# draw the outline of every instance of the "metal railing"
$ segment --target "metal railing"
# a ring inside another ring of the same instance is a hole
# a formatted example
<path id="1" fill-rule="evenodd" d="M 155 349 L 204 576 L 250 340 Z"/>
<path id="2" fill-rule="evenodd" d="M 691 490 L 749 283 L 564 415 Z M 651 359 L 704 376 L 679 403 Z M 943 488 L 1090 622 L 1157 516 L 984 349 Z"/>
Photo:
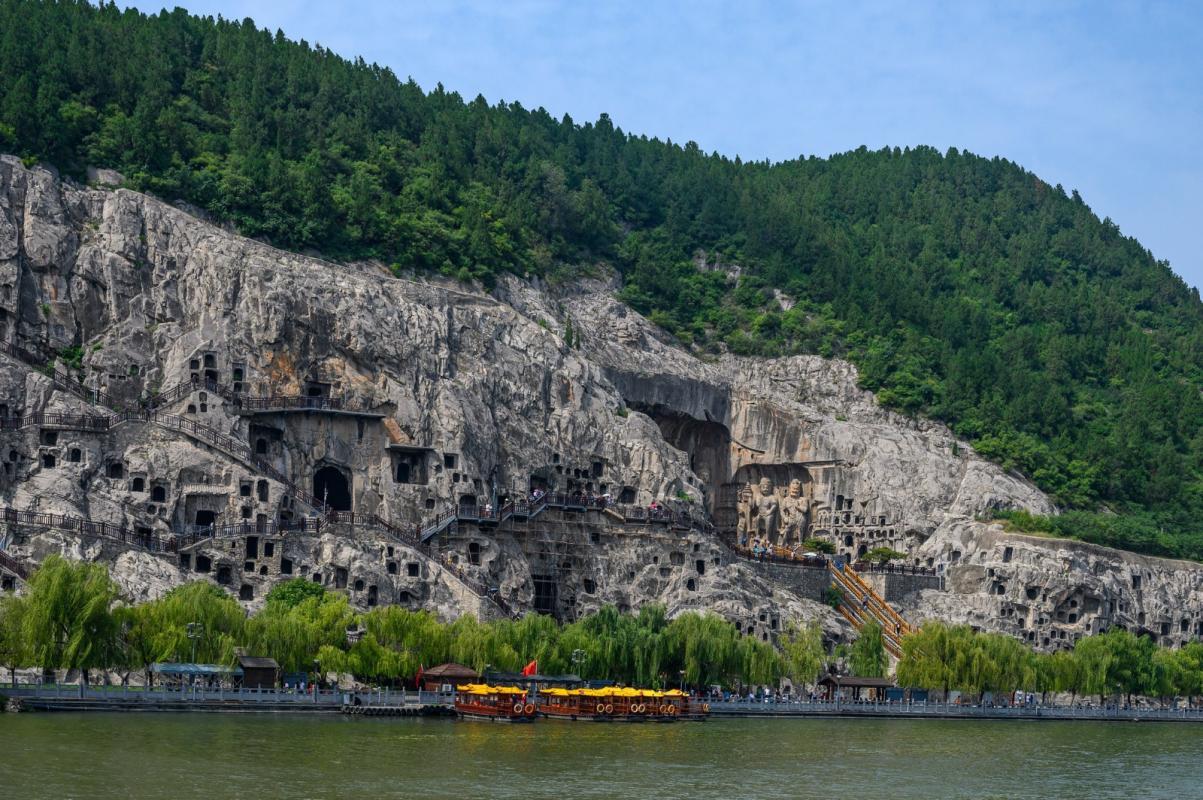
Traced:
<path id="1" fill-rule="evenodd" d="M 15 430 L 31 427 L 44 427 L 91 431 L 106 431 L 114 425 L 117 418 L 112 416 L 73 414 L 45 412 L 15 417 L 0 418 L 0 430 Z"/>
<path id="2" fill-rule="evenodd" d="M 867 573 L 907 575 L 934 577 L 939 577 L 940 573 L 933 568 L 914 565 L 871 562 L 873 561 L 854 561 L 854 569 L 859 573 Z"/>
<path id="3" fill-rule="evenodd" d="M 0 342 L 0 351 L 27 364 L 36 371 L 50 379 L 53 383 L 66 391 L 79 395 L 89 403 L 117 410 L 129 408 L 128 406 L 102 391 L 89 387 L 69 372 L 57 369 L 54 362 L 58 355 L 41 355 L 25 349 L 11 342 Z"/>
<path id="4" fill-rule="evenodd" d="M 708 700 L 712 714 L 747 716 L 893 716 L 988 719 L 1130 720 L 1203 722 L 1203 706 L 1178 708 L 1121 706 L 1063 706 L 1040 704 L 993 705 L 967 704 L 939 701 L 875 700 L 774 700 L 759 699 L 719 700 Z"/>
<path id="5" fill-rule="evenodd" d="M 258 396 L 237 392 L 231 386 L 210 380 L 198 381 L 187 381 L 173 386 L 147 398 L 144 402 L 146 408 L 159 408 L 189 396 L 198 391 L 212 392 L 233 403 L 243 410 L 250 411 L 298 410 L 324 410 L 363 413 L 370 411 L 370 404 L 364 400 L 354 400 L 346 397 L 312 396 L 301 394 L 278 394 Z"/>
<path id="6" fill-rule="evenodd" d="M 152 686 L 30 682 L 14 684 L 0 681 L 0 694 L 27 700 L 57 701 L 122 706 L 134 703 L 207 704 L 258 706 L 267 705 L 340 707 L 350 705 L 393 708 L 450 707 L 454 701 L 454 693 L 422 691 L 381 687 L 352 689 L 292 688 L 254 688 L 219 684 L 213 685 L 163 684 Z"/>
<path id="7" fill-rule="evenodd" d="M 2 548 L 0 548 L 0 567 L 7 570 L 23 580 L 28 580 L 28 571 L 24 563 L 13 557 Z"/>
<path id="8" fill-rule="evenodd" d="M 101 538 L 132 545 L 153 552 L 174 552 L 179 544 L 176 536 L 165 537 L 152 532 L 133 531 L 123 526 L 105 522 L 98 522 L 79 517 L 35 511 L 21 511 L 11 508 L 2 508 L 0 512 L 0 521 L 8 525 L 17 525 L 48 528 L 76 533 L 84 537 Z"/>
<path id="9" fill-rule="evenodd" d="M 675 510 L 662 506 L 654 508 L 614 503 L 600 497 L 549 493 L 531 501 L 510 501 L 497 508 L 490 508 L 477 504 L 459 504 L 453 510 L 438 517 L 420 528 L 420 539 L 424 543 L 457 522 L 499 524 L 510 519 L 531 520 L 547 508 L 556 508 L 569 511 L 605 511 L 615 515 L 627 524 L 644 525 L 663 524 L 676 530 L 713 533 L 715 528 L 708 520 L 693 513 Z"/>
<path id="10" fill-rule="evenodd" d="M 828 561 L 828 570 L 835 579 L 843 598 L 838 609 L 859 631 L 871 618 L 880 625 L 884 648 L 897 659 L 902 657 L 902 638 L 911 631 L 909 624 L 882 598 L 849 567 L 841 561 Z"/>

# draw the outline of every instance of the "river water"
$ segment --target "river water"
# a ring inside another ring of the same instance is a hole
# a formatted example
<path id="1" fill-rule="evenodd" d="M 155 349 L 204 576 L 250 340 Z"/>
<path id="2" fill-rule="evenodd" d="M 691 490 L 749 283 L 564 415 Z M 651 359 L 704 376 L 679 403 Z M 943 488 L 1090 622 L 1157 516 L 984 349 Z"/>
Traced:
<path id="1" fill-rule="evenodd" d="M 140 799 L 147 798 L 523 798 L 789 798 L 925 800 L 936 798 L 1072 798 L 1076 800 L 1203 797 L 1203 728 L 1169 723 L 1125 723 L 826 719 L 714 719 L 702 724 L 636 725 L 548 722 L 517 726 L 438 719 L 349 718 L 338 715 L 0 713 L 0 798 Z"/>

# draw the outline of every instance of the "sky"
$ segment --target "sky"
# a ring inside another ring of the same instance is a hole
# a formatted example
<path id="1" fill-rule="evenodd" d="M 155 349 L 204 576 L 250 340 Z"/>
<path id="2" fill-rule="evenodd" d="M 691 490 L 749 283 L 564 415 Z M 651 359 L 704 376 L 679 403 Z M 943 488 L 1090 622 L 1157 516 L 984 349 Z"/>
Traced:
<path id="1" fill-rule="evenodd" d="M 387 67 L 429 89 L 438 83 L 465 96 L 519 102 L 585 123 L 605 112 L 624 131 L 684 142 L 746 160 L 779 160 L 885 146 L 928 145 L 1011 159 L 1053 184 L 1077 190 L 1098 215 L 1110 218 L 1195 287 L 1203 287 L 1203 2 L 926 2 L 763 2 L 552 0 L 312 2 L 274 0 L 185 0 L 190 12 L 253 19 L 260 26 Z M 137 0 L 132 5 L 153 12 L 164 4 Z"/>

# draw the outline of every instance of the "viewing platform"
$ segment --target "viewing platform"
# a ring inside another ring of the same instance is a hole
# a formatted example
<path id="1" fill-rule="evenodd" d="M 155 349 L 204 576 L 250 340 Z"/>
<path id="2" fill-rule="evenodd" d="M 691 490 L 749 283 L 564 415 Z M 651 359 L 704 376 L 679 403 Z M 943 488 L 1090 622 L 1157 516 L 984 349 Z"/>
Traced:
<path id="1" fill-rule="evenodd" d="M 263 397 L 237 396 L 235 410 L 239 415 L 250 416 L 289 413 L 320 413 L 332 415 L 374 419 L 383 419 L 389 415 L 384 412 L 368 408 L 366 404 L 347 400 L 343 398 L 300 396 L 269 396 Z"/>

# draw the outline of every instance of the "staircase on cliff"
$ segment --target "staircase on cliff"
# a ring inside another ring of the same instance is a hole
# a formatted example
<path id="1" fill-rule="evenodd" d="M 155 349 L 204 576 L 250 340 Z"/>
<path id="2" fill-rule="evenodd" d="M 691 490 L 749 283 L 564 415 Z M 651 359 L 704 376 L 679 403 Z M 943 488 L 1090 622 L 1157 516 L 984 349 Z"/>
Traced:
<path id="1" fill-rule="evenodd" d="M 14 557 L 10 554 L 0 545 L 0 578 L 6 575 L 10 575 L 22 581 L 27 581 L 30 573 L 24 562 Z"/>
<path id="2" fill-rule="evenodd" d="M 909 623 L 848 565 L 842 561 L 828 560 L 827 568 L 842 596 L 838 610 L 859 632 L 871 619 L 881 626 L 884 648 L 895 658 L 902 658 L 902 638 L 911 631 Z"/>

